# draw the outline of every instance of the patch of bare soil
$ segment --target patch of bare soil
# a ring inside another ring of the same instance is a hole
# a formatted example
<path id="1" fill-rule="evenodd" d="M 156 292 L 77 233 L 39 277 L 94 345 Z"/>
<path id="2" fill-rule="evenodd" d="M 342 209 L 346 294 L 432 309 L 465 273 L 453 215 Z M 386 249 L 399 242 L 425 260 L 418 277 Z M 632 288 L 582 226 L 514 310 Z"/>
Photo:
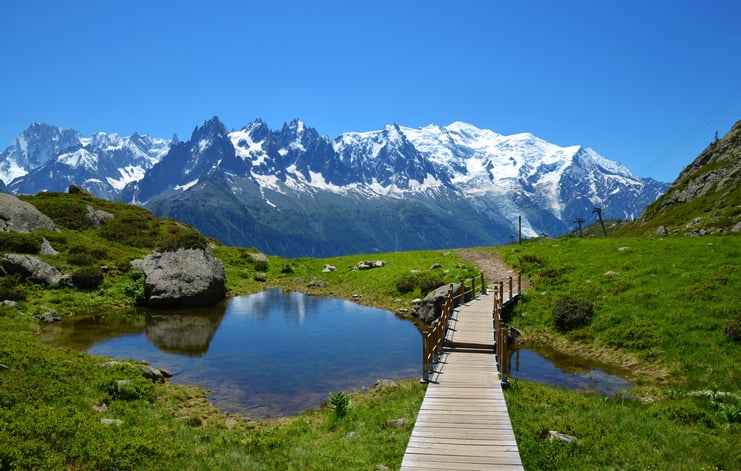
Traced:
<path id="1" fill-rule="evenodd" d="M 458 255 L 474 264 L 483 274 L 489 284 L 502 281 L 507 282 L 510 276 L 517 280 L 518 273 L 511 267 L 504 263 L 502 259 L 490 249 L 482 248 L 466 248 L 455 250 Z M 522 277 L 522 291 L 526 290 L 529 285 L 526 279 Z"/>

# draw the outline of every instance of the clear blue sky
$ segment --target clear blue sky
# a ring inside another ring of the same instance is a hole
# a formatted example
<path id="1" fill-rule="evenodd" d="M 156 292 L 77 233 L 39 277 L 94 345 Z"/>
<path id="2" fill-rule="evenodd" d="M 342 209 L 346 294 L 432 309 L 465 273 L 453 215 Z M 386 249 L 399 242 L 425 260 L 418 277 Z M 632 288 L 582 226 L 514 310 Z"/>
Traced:
<path id="1" fill-rule="evenodd" d="M 722 137 L 741 116 L 741 0 L 546 0 L 198 1 L 14 1 L 0 2 L 0 150 L 4 148 L 34 120 L 76 129 L 87 135 L 97 131 L 188 138 L 194 127 L 217 114 L 228 128 L 239 128 L 259 117 L 275 130 L 295 117 L 332 138 L 345 131 L 371 131 L 392 123 L 413 127 L 463 121 L 504 134 L 529 132 L 561 146 L 582 145 L 629 167 L 636 174 L 669 182 L 713 140 L 716 130 Z"/>

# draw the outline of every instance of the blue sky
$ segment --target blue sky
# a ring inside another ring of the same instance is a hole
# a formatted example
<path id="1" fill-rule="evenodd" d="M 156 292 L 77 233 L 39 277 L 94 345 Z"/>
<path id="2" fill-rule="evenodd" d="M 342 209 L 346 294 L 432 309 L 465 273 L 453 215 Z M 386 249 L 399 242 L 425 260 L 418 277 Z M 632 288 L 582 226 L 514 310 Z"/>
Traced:
<path id="1" fill-rule="evenodd" d="M 217 114 L 228 128 L 239 128 L 259 117 L 275 130 L 296 117 L 331 138 L 347 131 L 371 131 L 392 123 L 413 127 L 463 121 L 504 134 L 529 132 L 561 146 L 582 145 L 623 164 L 639 175 L 669 182 L 713 140 L 716 130 L 722 137 L 741 116 L 741 3 L 737 0 L 529 0 L 219 1 L 22 1 L 0 3 L 0 150 L 4 148 L 34 120 L 76 129 L 87 135 L 101 131 L 188 139 L 194 127 Z"/>

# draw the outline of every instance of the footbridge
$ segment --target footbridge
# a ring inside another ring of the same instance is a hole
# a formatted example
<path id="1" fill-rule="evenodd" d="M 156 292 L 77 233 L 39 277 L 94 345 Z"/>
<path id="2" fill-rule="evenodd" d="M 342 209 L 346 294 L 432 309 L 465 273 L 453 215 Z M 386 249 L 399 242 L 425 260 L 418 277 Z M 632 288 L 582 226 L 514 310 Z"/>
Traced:
<path id="1" fill-rule="evenodd" d="M 502 387 L 507 385 L 506 345 L 505 328 L 501 320 L 501 312 L 519 296 L 520 283 L 518 279 L 517 293 L 513 294 L 513 279 L 509 279 L 509 292 L 505 294 L 505 285 L 502 281 L 490 289 L 484 288 L 484 279 L 481 275 L 480 290 L 476 289 L 476 279 L 471 279 L 471 287 L 462 282 L 459 290 L 451 287 L 444 303 L 441 315 L 423 335 L 423 380 L 429 384 L 415 423 L 400 470 L 522 470 L 523 468 L 504 397 Z"/>

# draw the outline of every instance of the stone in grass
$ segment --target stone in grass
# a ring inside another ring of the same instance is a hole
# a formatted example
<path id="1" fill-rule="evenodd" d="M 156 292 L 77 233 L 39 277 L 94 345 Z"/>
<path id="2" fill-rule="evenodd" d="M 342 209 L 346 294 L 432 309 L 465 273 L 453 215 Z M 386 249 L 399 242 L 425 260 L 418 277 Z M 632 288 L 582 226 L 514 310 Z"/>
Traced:
<path id="1" fill-rule="evenodd" d="M 395 381 L 388 379 L 379 379 L 375 382 L 374 387 L 374 389 L 396 389 L 400 386 Z"/>
<path id="2" fill-rule="evenodd" d="M 559 440 L 563 442 L 568 443 L 579 440 L 576 436 L 569 435 L 561 432 L 550 430 L 548 433 L 547 437 L 549 441 Z"/>

